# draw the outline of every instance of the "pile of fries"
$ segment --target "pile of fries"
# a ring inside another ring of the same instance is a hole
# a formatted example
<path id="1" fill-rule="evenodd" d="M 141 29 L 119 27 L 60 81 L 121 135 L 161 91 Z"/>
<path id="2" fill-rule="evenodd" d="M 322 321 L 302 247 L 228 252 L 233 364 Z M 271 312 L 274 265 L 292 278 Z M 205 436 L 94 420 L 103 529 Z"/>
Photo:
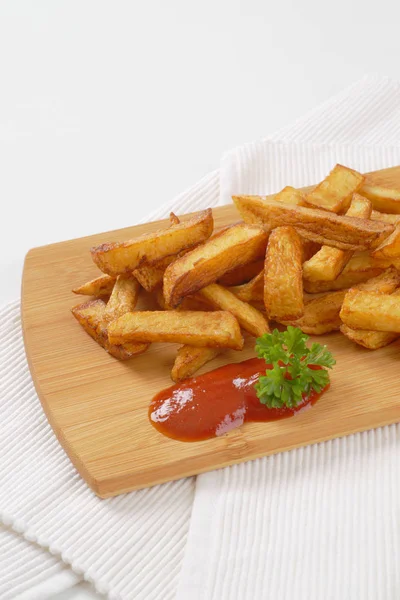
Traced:
<path id="1" fill-rule="evenodd" d="M 242 350 L 244 342 L 243 334 L 259 337 L 270 330 L 270 322 L 298 327 L 307 334 L 318 335 L 339 330 L 353 342 L 370 349 L 379 349 L 400 337 L 400 263 L 400 191 L 370 186 L 364 175 L 337 164 L 329 175 L 308 194 L 287 186 L 273 197 L 234 196 L 233 200 L 243 221 L 215 232 L 211 208 L 182 221 L 171 212 L 171 225 L 165 229 L 121 243 L 105 243 L 91 249 L 92 259 L 104 274 L 72 291 L 95 298 L 73 308 L 72 313 L 85 330 L 112 356 L 125 360 L 145 352 L 153 342 L 181 343 L 170 375 L 175 382 L 185 379 L 226 349 Z M 142 294 L 153 297 L 158 310 L 137 309 L 138 298 Z"/>

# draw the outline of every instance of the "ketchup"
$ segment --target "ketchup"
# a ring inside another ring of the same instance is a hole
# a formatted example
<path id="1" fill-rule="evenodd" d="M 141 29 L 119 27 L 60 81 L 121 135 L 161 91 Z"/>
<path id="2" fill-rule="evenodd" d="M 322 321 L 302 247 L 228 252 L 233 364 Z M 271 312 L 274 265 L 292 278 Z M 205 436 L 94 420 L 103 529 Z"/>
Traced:
<path id="1" fill-rule="evenodd" d="M 296 413 L 314 404 L 328 387 L 318 393 L 312 390 L 296 408 L 269 408 L 260 402 L 253 387 L 260 375 L 265 374 L 265 370 L 273 366 L 267 365 L 263 359 L 254 358 L 239 363 L 229 364 L 199 376 L 185 380 L 158 393 L 152 400 L 149 410 L 149 419 L 153 426 L 161 433 L 171 438 L 182 441 L 199 441 L 222 435 L 246 422 L 256 422 L 271 421 L 291 417 Z"/>

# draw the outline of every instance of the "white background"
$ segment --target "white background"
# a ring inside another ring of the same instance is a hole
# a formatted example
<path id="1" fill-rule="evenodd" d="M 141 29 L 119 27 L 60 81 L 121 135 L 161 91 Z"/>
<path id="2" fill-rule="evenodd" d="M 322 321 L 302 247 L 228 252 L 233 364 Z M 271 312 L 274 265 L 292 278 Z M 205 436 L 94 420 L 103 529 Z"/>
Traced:
<path id="1" fill-rule="evenodd" d="M 317 0 L 222 0 L 40 1 L 3 0 L 0 4 L 0 229 L 2 248 L 0 255 L 1 304 L 18 297 L 24 255 L 30 247 L 131 225 L 218 166 L 220 155 L 231 147 L 270 134 L 369 72 L 400 78 L 399 1 L 337 0 L 332 4 Z M 72 600 L 94 597 L 87 590 L 77 588 L 56 598 Z"/>

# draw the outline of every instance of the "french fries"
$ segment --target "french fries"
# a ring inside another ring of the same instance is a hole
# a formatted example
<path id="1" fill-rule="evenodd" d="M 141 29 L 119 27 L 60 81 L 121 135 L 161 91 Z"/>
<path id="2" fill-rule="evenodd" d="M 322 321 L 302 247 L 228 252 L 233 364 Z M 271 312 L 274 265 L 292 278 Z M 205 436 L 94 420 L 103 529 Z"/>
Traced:
<path id="1" fill-rule="evenodd" d="M 270 319 L 281 320 L 290 320 L 300 318 L 304 311 L 302 272 L 302 242 L 295 229 L 291 227 L 278 227 L 270 235 L 266 252 L 264 278 L 264 302 L 267 314 Z"/>
<path id="2" fill-rule="evenodd" d="M 311 335 L 320 335 L 339 330 L 342 323 L 339 315 L 344 298 L 347 290 L 338 290 L 340 291 L 330 292 L 311 299 L 306 300 L 304 304 L 304 315 L 299 319 L 280 322 L 286 326 L 291 325 L 295 327 L 299 327 L 304 333 Z"/>
<path id="3" fill-rule="evenodd" d="M 370 254 L 362 253 L 352 257 L 339 276 L 333 281 L 321 281 L 311 282 L 305 279 L 303 283 L 304 289 L 307 293 L 323 293 L 328 291 L 332 291 L 349 288 L 366 281 L 380 274 L 391 264 L 390 261 L 373 258 Z"/>
<path id="4" fill-rule="evenodd" d="M 226 349 L 240 350 L 245 345 L 241 330 L 258 337 L 269 331 L 268 318 L 285 326 L 292 325 L 311 335 L 320 335 L 339 330 L 353 342 L 370 349 L 382 348 L 400 337 L 400 192 L 372 185 L 370 179 L 342 165 L 336 165 L 329 175 L 309 193 L 287 186 L 270 199 L 260 196 L 234 196 L 233 200 L 243 220 L 224 227 L 213 234 L 213 217 L 211 209 L 198 213 L 183 222 L 172 212 L 170 216 L 171 227 L 124 242 L 103 244 L 91 249 L 92 258 L 104 274 L 74 289 L 74 293 L 93 296 L 98 298 L 72 308 L 73 315 L 93 339 L 114 357 L 125 360 L 144 352 L 152 342 L 184 344 L 178 349 L 171 373 L 172 380 L 178 382 L 192 375 Z M 161 310 L 152 310 L 157 303 Z"/>
<path id="5" fill-rule="evenodd" d="M 115 345 L 110 343 L 108 339 L 107 324 L 104 319 L 106 305 L 102 299 L 88 301 L 72 308 L 72 314 L 91 337 L 111 355 L 120 360 L 127 360 L 146 351 L 149 346 L 149 343 L 133 343 L 119 344 Z"/>
<path id="6" fill-rule="evenodd" d="M 256 261 L 238 267 L 226 273 L 218 279 L 218 283 L 224 286 L 237 286 L 246 283 L 251 280 L 257 275 L 263 271 L 264 265 L 264 257 Z"/>
<path id="7" fill-rule="evenodd" d="M 218 284 L 210 284 L 198 292 L 198 295 L 213 305 L 216 309 L 230 312 L 235 317 L 242 328 L 255 337 L 260 337 L 265 333 L 269 332 L 268 322 L 261 312 L 249 304 L 242 301 L 230 291 Z"/>
<path id="8" fill-rule="evenodd" d="M 400 297 L 398 296 L 366 291 L 362 291 L 355 289 L 351 289 L 345 296 L 341 311 L 340 316 L 344 324 L 353 329 L 369 330 L 396 333 L 400 333 Z"/>
<path id="9" fill-rule="evenodd" d="M 138 299 L 140 288 L 139 282 L 132 276 L 123 276 L 118 276 L 113 288 L 112 292 L 105 309 L 104 319 L 109 322 L 128 312 L 133 311 L 136 305 Z"/>
<path id="10" fill-rule="evenodd" d="M 194 293 L 211 283 L 215 282 L 225 273 L 236 267 L 259 259 L 265 252 L 268 236 L 261 227 L 255 227 L 244 224 L 238 224 L 217 234 L 200 246 L 179 258 L 166 269 L 163 282 L 164 296 L 167 307 L 176 308 L 184 297 Z"/>
<path id="11" fill-rule="evenodd" d="M 185 345 L 178 349 L 174 364 L 171 373 L 171 377 L 173 381 L 178 382 L 191 376 L 205 364 L 213 359 L 221 353 L 224 349 L 218 348 L 197 347 L 188 345 Z"/>
<path id="12" fill-rule="evenodd" d="M 128 274 L 144 264 L 150 265 L 206 240 L 210 237 L 213 229 L 213 220 L 211 208 L 197 214 L 186 221 L 172 226 L 167 229 L 152 233 L 142 235 L 136 239 L 125 242 L 104 243 L 91 249 L 92 258 L 96 265 L 105 273 L 111 275 Z"/>
<path id="13" fill-rule="evenodd" d="M 169 264 L 171 264 L 176 259 L 176 255 L 166 257 L 160 261 L 152 265 L 145 265 L 134 270 L 133 274 L 144 289 L 149 292 L 152 292 L 162 285 L 165 270 Z"/>
<path id="14" fill-rule="evenodd" d="M 299 234 L 306 239 L 322 244 L 336 247 L 345 250 L 364 250 L 372 246 L 376 247 L 394 230 L 393 225 L 384 222 L 337 215 L 324 210 L 284 204 L 270 200 L 266 200 L 259 196 L 233 196 L 233 200 L 244 221 L 250 224 L 262 226 L 268 232 L 282 225 L 294 226 Z"/>
<path id="15" fill-rule="evenodd" d="M 109 340 L 111 344 L 123 344 L 127 342 L 168 342 L 192 345 L 192 346 L 219 347 L 241 350 L 244 343 L 238 322 L 231 313 L 224 311 L 205 312 L 199 311 L 171 311 L 140 311 L 128 313 L 111 323 L 108 328 Z"/>
<path id="16" fill-rule="evenodd" d="M 374 210 L 372 210 L 371 217 L 369 217 L 373 220 L 382 221 L 395 225 L 397 225 L 400 221 L 400 214 L 390 214 L 381 212 Z"/>
<path id="17" fill-rule="evenodd" d="M 305 198 L 305 205 L 319 208 L 336 213 L 347 210 L 351 200 L 353 193 L 357 192 L 365 179 L 363 175 L 353 170 L 338 164 L 337 164 L 327 177 L 308 194 Z"/>
<path id="18" fill-rule="evenodd" d="M 229 288 L 232 293 L 238 298 L 244 302 L 263 302 L 264 296 L 264 270 L 255 277 L 250 281 L 246 283 L 239 286 L 233 286 Z"/>
<path id="19" fill-rule="evenodd" d="M 289 204 L 301 206 L 305 206 L 305 196 L 301 191 L 289 186 L 284 187 L 279 193 L 275 195 L 274 200 L 277 202 L 281 202 L 285 204 Z"/>
<path id="20" fill-rule="evenodd" d="M 354 253 L 350 250 L 346 251 L 328 246 L 322 246 L 322 248 L 307 261 L 303 263 L 303 278 L 309 281 L 331 281 L 336 279 L 350 259 Z M 353 194 L 350 206 L 346 214 L 347 216 L 366 219 L 370 217 L 372 209 L 371 201 L 357 194 Z"/>
<path id="21" fill-rule="evenodd" d="M 356 286 L 356 289 L 364 291 L 370 291 L 383 294 L 392 294 L 395 290 L 400 284 L 400 272 L 395 267 L 391 266 L 392 267 L 387 268 L 384 272 L 377 276 L 368 280 L 368 281 L 360 283 Z"/>
<path id="22" fill-rule="evenodd" d="M 352 341 L 368 349 L 377 350 L 390 344 L 400 337 L 400 333 L 362 330 L 358 330 L 352 329 L 343 323 L 340 328 L 340 331 Z M 398 289 L 393 292 L 393 296 L 400 296 L 400 290 Z"/>
<path id="23" fill-rule="evenodd" d="M 113 289 L 116 278 L 108 275 L 102 275 L 92 280 L 91 280 L 77 288 L 72 289 L 73 293 L 78 294 L 100 297 L 106 296 L 110 295 Z"/>
<path id="24" fill-rule="evenodd" d="M 381 243 L 381 245 L 372 252 L 372 256 L 376 258 L 389 258 L 400 259 L 400 224 L 397 224 L 392 234 Z"/>
<path id="25" fill-rule="evenodd" d="M 384 332 L 378 331 L 358 330 L 352 329 L 346 325 L 342 324 L 340 327 L 341 332 L 352 341 L 370 350 L 377 350 L 390 344 L 400 337 L 400 333 Z"/>
<path id="26" fill-rule="evenodd" d="M 359 193 L 371 200 L 374 210 L 384 213 L 400 214 L 400 190 L 394 190 L 378 186 L 373 186 L 369 184 L 367 180 L 361 188 Z"/>

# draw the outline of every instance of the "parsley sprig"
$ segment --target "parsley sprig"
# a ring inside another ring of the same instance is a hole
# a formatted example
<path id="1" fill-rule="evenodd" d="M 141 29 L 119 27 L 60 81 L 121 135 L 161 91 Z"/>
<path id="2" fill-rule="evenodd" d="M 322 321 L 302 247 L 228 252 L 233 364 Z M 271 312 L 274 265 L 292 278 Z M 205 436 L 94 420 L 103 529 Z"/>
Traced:
<path id="1" fill-rule="evenodd" d="M 280 408 L 284 406 L 293 408 L 302 402 L 304 396 L 314 389 L 318 394 L 329 382 L 329 374 L 325 368 L 331 369 L 336 362 L 326 346 L 314 342 L 309 348 L 306 344 L 309 337 L 298 328 L 288 326 L 286 331 L 280 332 L 275 328 L 272 333 L 268 333 L 257 339 L 255 348 L 259 358 L 264 358 L 267 364 L 272 364 L 272 369 L 267 369 L 265 375 L 260 377 L 255 386 L 256 392 L 261 403 L 265 404 L 270 408 Z M 326 367 L 313 370 L 312 366 Z"/>

